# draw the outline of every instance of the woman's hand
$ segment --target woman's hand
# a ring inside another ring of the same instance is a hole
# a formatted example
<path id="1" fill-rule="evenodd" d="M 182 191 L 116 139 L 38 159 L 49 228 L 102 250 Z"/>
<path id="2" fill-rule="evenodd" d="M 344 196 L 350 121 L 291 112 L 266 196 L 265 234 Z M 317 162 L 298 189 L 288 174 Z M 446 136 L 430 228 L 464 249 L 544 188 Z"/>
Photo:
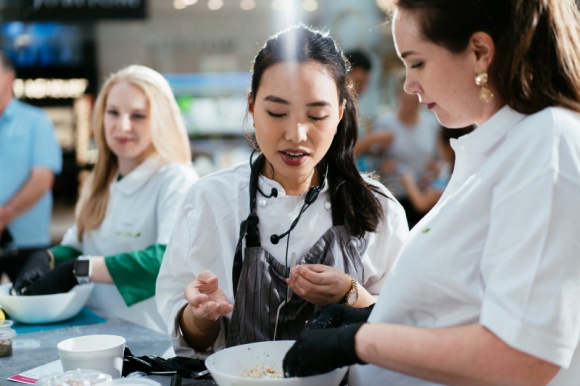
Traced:
<path id="1" fill-rule="evenodd" d="M 336 268 L 330 266 L 318 264 L 305 264 L 296 266 L 291 269 L 290 276 L 286 281 L 294 293 L 306 300 L 317 305 L 322 305 L 339 302 L 343 299 L 346 293 L 350 290 L 351 282 L 345 274 Z"/>
<path id="2" fill-rule="evenodd" d="M 184 309 L 180 317 L 180 324 L 183 335 L 185 339 L 192 348 L 197 351 L 203 351 L 212 345 L 219 333 L 220 326 L 218 321 L 220 317 L 225 316 L 233 310 L 233 306 L 227 302 L 224 291 L 219 287 L 217 277 L 212 271 L 203 271 L 185 288 L 184 295 L 188 303 Z"/>
<path id="3" fill-rule="evenodd" d="M 219 287 L 217 275 L 210 271 L 203 271 L 185 288 L 185 297 L 192 309 L 193 315 L 196 319 L 204 319 L 214 321 L 232 312 L 234 306 L 227 302 L 224 291 Z"/>

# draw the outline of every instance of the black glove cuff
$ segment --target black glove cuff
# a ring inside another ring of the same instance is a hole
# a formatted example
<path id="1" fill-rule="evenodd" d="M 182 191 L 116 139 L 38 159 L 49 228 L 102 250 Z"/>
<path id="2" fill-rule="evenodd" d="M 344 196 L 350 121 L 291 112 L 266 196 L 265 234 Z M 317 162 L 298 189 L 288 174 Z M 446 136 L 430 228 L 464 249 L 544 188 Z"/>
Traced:
<path id="1" fill-rule="evenodd" d="M 355 336 L 357 332 L 364 323 L 358 323 L 343 327 L 338 330 L 338 341 L 341 348 L 345 356 L 345 362 L 351 364 L 367 364 L 363 361 L 356 355 L 355 340 Z"/>

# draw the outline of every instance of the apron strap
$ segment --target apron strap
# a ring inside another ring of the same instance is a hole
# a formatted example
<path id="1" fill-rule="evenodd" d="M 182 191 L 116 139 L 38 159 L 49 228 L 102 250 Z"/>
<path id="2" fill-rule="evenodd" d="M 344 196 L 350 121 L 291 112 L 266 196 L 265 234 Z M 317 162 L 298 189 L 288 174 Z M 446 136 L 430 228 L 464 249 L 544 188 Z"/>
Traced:
<path id="1" fill-rule="evenodd" d="M 255 169 L 260 170 L 264 159 L 264 155 L 259 155 L 255 163 L 251 164 L 255 151 L 253 151 L 250 157 L 250 168 L 251 170 L 249 188 L 249 201 L 250 213 L 247 219 L 240 224 L 240 231 L 233 264 L 232 273 L 232 278 L 234 298 L 235 299 L 243 264 L 243 240 L 246 239 L 246 247 L 253 247 L 260 246 L 260 239 L 258 225 L 259 219 L 256 213 L 257 190 L 259 173 L 255 173 Z"/>
<path id="2" fill-rule="evenodd" d="M 246 220 L 243 221 L 240 226 L 240 232 L 233 263 L 232 278 L 234 299 L 236 295 L 243 264 L 243 250 L 242 243 L 245 235 L 247 246 L 254 246 L 256 238 L 259 246 L 259 234 L 258 227 L 259 219 L 256 213 L 251 213 Z M 250 245 L 250 241 L 252 241 L 252 245 Z"/>

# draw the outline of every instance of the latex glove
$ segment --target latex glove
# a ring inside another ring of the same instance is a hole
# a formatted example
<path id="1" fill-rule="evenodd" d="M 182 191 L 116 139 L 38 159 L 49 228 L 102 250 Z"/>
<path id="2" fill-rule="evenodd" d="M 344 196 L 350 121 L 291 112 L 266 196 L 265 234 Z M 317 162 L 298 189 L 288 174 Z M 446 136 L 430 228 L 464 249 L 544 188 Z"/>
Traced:
<path id="1" fill-rule="evenodd" d="M 356 354 L 355 347 L 355 335 L 358 330 L 364 323 L 357 323 L 342 327 L 319 330 L 313 329 L 302 331 L 297 340 L 286 354 L 283 361 L 284 377 L 301 377 L 325 373 L 338 368 L 355 364 L 363 364 Z"/>
<path id="2" fill-rule="evenodd" d="M 23 280 L 26 279 L 27 283 L 35 280 L 50 271 L 50 254 L 46 249 L 42 249 L 31 253 L 26 262 L 21 269 L 14 281 L 13 288 L 23 288 Z"/>
<path id="3" fill-rule="evenodd" d="M 306 324 L 304 328 L 306 330 L 313 330 L 333 328 L 358 324 L 366 322 L 375 304 L 365 308 L 355 308 L 344 305 L 333 303 L 316 312 L 310 320 Z"/>
<path id="4" fill-rule="evenodd" d="M 75 276 L 73 270 L 76 259 L 70 259 L 58 265 L 52 270 L 42 275 L 27 275 L 25 274 L 20 282 L 14 284 L 13 289 L 16 294 L 25 296 L 38 295 L 43 295 L 59 293 L 64 293 L 69 291 L 79 283 Z"/>

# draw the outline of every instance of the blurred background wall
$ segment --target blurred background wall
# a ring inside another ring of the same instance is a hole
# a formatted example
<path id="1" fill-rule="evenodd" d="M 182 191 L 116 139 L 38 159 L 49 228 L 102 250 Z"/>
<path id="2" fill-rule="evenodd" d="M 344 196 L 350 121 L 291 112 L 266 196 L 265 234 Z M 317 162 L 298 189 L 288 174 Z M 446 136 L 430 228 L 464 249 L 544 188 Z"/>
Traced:
<path id="1" fill-rule="evenodd" d="M 90 113 L 93 100 L 103 81 L 110 73 L 124 66 L 135 63 L 149 66 L 164 74 L 170 82 L 180 105 L 191 139 L 195 166 L 202 175 L 248 158 L 249 150 L 243 139 L 244 121 L 251 60 L 268 37 L 280 30 L 299 23 L 327 30 L 344 50 L 361 49 L 369 54 L 373 65 L 370 84 L 359 100 L 363 132 L 369 130 L 378 116 L 393 108 L 394 99 L 391 94 L 393 74 L 401 66 L 395 54 L 386 15 L 383 10 L 385 0 L 0 0 L 0 43 L 3 50 L 11 53 L 16 60 L 19 81 L 15 83 L 15 92 L 20 99 L 46 109 L 54 122 L 64 154 L 64 169 L 54 185 L 55 209 L 66 208 L 67 222 L 72 221 L 71 208 L 74 204 L 83 174 L 90 170 L 96 155 L 90 132 Z M 60 237 L 60 227 L 55 237 Z"/>

